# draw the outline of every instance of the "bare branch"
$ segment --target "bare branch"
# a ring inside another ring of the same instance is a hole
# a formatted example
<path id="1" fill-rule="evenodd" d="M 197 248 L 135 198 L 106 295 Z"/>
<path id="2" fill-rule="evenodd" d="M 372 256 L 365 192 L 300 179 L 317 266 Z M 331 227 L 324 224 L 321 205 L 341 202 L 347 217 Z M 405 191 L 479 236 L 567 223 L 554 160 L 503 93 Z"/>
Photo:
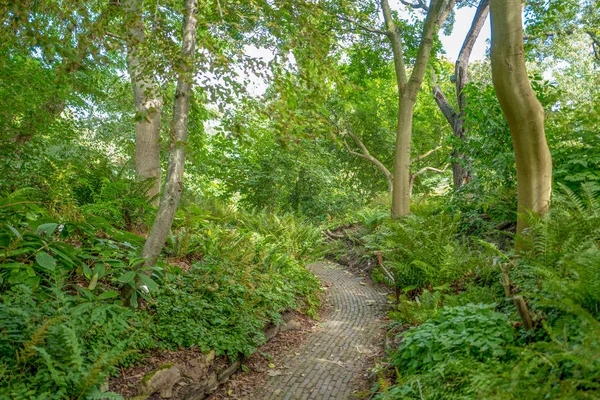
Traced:
<path id="1" fill-rule="evenodd" d="M 424 159 L 433 153 L 441 149 L 442 147 L 443 146 L 439 146 L 435 148 L 431 150 L 430 150 L 423 154 L 411 160 L 411 164 L 422 160 Z"/>
<path id="2" fill-rule="evenodd" d="M 105 32 L 105 35 L 112 38 L 119 40 L 124 42 L 125 40 L 126 39 L 122 37 L 113 33 L 109 32 Z"/>
<path id="3" fill-rule="evenodd" d="M 418 176 L 428 171 L 430 171 L 438 173 L 444 173 L 450 165 L 450 163 L 448 163 L 442 168 L 444 169 L 439 169 L 432 167 L 425 167 L 414 173 L 409 176 L 409 192 L 412 197 L 412 192 L 414 184 L 415 181 Z"/>
<path id="4" fill-rule="evenodd" d="M 343 141 L 344 145 L 350 154 L 354 155 L 367 160 L 374 164 L 385 176 L 388 184 L 388 191 L 391 192 L 393 188 L 393 176 L 384 164 L 376 158 L 372 156 L 362 141 L 355 135 L 350 131 L 348 126 L 346 132 L 361 149 L 362 153 L 359 153 L 352 150 L 351 149 L 345 139 Z"/>
<path id="5" fill-rule="evenodd" d="M 341 15 L 336 15 L 337 18 L 344 21 L 348 22 L 354 25 L 355 30 L 363 30 L 368 32 L 377 34 L 382 35 L 387 35 L 387 32 L 379 29 L 376 29 L 368 27 L 359 22 Z"/>
<path id="6" fill-rule="evenodd" d="M 470 28 L 466 36 L 456 62 L 455 68 L 456 84 L 456 88 L 458 96 L 459 110 L 460 114 L 464 113 L 465 101 L 464 96 L 462 92 L 465 86 L 469 82 L 468 71 L 468 67 L 469 61 L 474 45 L 489 14 L 489 0 L 481 0 L 478 6 Z"/>
<path id="7" fill-rule="evenodd" d="M 425 11 L 426 13 L 429 9 L 423 0 L 416 0 L 416 3 L 412 3 L 406 0 L 400 0 L 401 3 L 406 6 L 415 9 L 420 9 Z"/>
<path id="8" fill-rule="evenodd" d="M 431 74 L 432 78 L 432 90 L 434 98 L 440 109 L 453 129 L 453 132 L 455 126 L 458 115 L 454 109 L 450 104 L 438 83 L 436 73 L 432 70 Z"/>
<path id="9" fill-rule="evenodd" d="M 600 40 L 597 35 L 590 31 L 586 31 L 586 34 L 588 34 L 592 40 L 592 47 L 594 54 L 595 58 L 599 61 L 600 61 Z"/>
<path id="10" fill-rule="evenodd" d="M 547 39 L 556 36 L 571 35 L 575 32 L 571 29 L 564 29 L 566 30 L 561 30 L 549 32 L 544 32 L 534 35 L 525 35 L 523 36 L 524 40 L 528 40 Z M 589 35 L 589 32 L 585 32 L 588 33 Z"/>
<path id="11" fill-rule="evenodd" d="M 443 21 L 454 6 L 455 0 L 450 0 L 447 3 L 446 0 L 432 0 L 427 16 L 424 23 L 421 40 L 417 54 L 415 64 L 407 88 L 408 94 L 414 101 L 416 97 L 424 77 L 431 52 L 433 44 L 433 38 Z"/>
<path id="12" fill-rule="evenodd" d="M 428 171 L 430 171 L 438 173 L 445 173 L 447 169 L 450 165 L 448 162 L 443 168 L 444 169 L 440 169 L 428 166 L 421 169 L 413 174 L 411 175 L 414 177 L 416 177 Z"/>

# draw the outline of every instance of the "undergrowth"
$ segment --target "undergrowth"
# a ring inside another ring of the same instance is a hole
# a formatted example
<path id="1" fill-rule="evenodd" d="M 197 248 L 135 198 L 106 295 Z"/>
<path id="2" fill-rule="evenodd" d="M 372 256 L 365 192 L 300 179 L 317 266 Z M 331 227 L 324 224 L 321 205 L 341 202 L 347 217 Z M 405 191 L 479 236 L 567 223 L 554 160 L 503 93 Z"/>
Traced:
<path id="1" fill-rule="evenodd" d="M 356 213 L 357 224 L 346 230 L 343 247 L 339 241 L 331 246 L 330 255 L 342 251 L 350 242 L 356 259 L 369 260 L 374 266 L 372 277 L 396 288 L 395 304 L 389 314 L 391 320 L 389 333 L 392 345 L 385 360 L 380 364 L 378 384 L 373 388 L 376 399 L 576 399 L 597 398 L 600 380 L 600 203 L 597 190 L 591 185 L 583 185 L 578 194 L 563 185 L 554 195 L 552 211 L 542 218 L 531 215 L 525 216 L 530 226 L 521 237 L 527 250 L 515 256 L 505 234 L 466 229 L 464 216 L 449 217 L 445 211 L 447 206 L 434 201 L 415 207 L 413 215 L 394 222 L 387 218 L 385 208 L 378 205 Z M 506 295 L 500 279 L 502 269 L 508 266 L 511 294 L 525 297 L 534 328 L 526 331 L 512 301 Z M 383 266 L 377 266 L 377 251 L 383 254 Z"/>
<path id="2" fill-rule="evenodd" d="M 114 200 L 120 190 L 137 190 L 133 182 L 121 182 L 119 177 L 114 185 L 107 181 L 95 188 L 100 194 L 87 193 L 84 197 L 97 202 L 81 205 L 71 201 L 67 215 L 59 213 L 66 207 L 54 207 L 55 202 L 41 202 L 37 189 L 22 190 L 0 201 L 0 397 L 57 399 L 120 398 L 118 394 L 103 391 L 107 378 L 119 368 L 125 368 L 136 363 L 151 349 L 179 349 L 198 347 L 234 358 L 250 354 L 265 341 L 262 332 L 266 324 L 280 321 L 280 313 L 291 308 L 314 316 L 319 305 L 317 279 L 303 267 L 305 262 L 320 257 L 323 247 L 319 229 L 295 217 L 269 215 L 260 211 L 242 212 L 217 202 L 190 202 L 181 210 L 162 258 L 152 267 L 150 276 L 139 274 L 140 254 L 143 238 L 124 229 L 139 230 L 150 220 L 153 209 L 144 202 L 139 207 Z M 145 286 L 133 295 L 137 310 L 123 306 L 119 296 L 120 289 L 135 282 L 136 276 L 142 278 Z"/>

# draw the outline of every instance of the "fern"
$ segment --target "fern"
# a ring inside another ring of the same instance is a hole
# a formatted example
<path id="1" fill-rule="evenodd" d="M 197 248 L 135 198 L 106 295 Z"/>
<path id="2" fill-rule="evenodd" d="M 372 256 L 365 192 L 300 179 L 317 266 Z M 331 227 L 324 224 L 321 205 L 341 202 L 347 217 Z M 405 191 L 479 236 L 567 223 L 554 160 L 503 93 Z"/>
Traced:
<path id="1" fill-rule="evenodd" d="M 23 348 L 18 351 L 16 355 L 16 360 L 18 364 L 26 363 L 30 358 L 34 356 L 36 352 L 38 347 L 45 339 L 47 337 L 49 328 L 54 324 L 63 319 L 58 317 L 56 318 L 48 319 L 37 329 L 28 341 L 24 344 Z"/>
<path id="2" fill-rule="evenodd" d="M 85 397 L 86 400 L 122 400 L 123 398 L 120 394 L 111 392 L 104 392 L 96 388 L 94 390 L 86 394 Z"/>

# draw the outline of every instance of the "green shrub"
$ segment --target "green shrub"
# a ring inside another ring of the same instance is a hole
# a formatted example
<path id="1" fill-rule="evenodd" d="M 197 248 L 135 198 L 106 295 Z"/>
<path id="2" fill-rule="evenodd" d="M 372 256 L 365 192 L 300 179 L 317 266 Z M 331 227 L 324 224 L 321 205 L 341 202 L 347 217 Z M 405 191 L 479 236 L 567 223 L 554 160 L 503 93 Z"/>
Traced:
<path id="1" fill-rule="evenodd" d="M 394 275 L 394 282 L 389 282 L 406 291 L 418 288 L 448 284 L 470 272 L 475 272 L 483 262 L 463 244 L 459 240 L 457 236 L 457 219 L 435 213 L 421 216 L 413 214 L 398 221 L 387 220 L 373 233 L 363 237 L 366 249 L 370 251 L 382 250 L 384 254 L 384 260 L 386 268 Z"/>
<path id="2" fill-rule="evenodd" d="M 514 339 L 513 327 L 508 324 L 506 315 L 493 311 L 493 305 L 477 305 L 471 304 L 467 306 L 444 309 L 439 316 L 402 334 L 402 343 L 396 353 L 392 357 L 394 364 L 401 368 L 414 371 L 430 369 L 435 364 L 449 357 L 460 356 L 469 356 L 482 361 L 487 359 L 500 358 L 506 354 L 506 345 Z"/>
<path id="3" fill-rule="evenodd" d="M 240 353 L 246 355 L 252 354 L 258 346 L 264 343 L 263 328 L 269 322 L 279 320 L 280 313 L 291 308 L 299 308 L 298 297 L 309 294 L 308 286 L 314 290 L 316 282 L 310 276 L 308 272 L 291 260 L 286 268 L 276 267 L 266 270 L 249 265 L 243 266 L 237 264 L 215 260 L 206 260 L 185 272 L 173 282 L 168 283 L 161 289 L 149 310 L 153 321 L 152 331 L 160 347 L 172 349 L 197 346 L 204 350 L 213 349 L 219 354 L 226 354 L 234 358 Z M 287 279 L 294 271 L 303 275 L 305 283 L 298 279 Z M 305 288 L 298 287 L 301 283 Z"/>

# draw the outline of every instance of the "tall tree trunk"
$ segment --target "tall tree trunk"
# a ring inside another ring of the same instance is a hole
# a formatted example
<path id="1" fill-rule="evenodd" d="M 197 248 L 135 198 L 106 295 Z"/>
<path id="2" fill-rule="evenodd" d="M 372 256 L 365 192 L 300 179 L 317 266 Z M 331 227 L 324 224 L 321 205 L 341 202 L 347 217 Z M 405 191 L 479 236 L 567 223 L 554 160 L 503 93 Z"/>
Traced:
<path id="1" fill-rule="evenodd" d="M 544 111 L 531 86 L 526 69 L 524 56 L 522 22 L 522 11 L 521 0 L 490 0 L 491 22 L 491 58 L 493 83 L 501 107 L 509 126 L 515 154 L 517 171 L 518 213 L 532 212 L 541 216 L 549 210 L 552 184 L 552 162 L 544 131 Z M 526 221 L 520 215 L 517 224 L 517 233 L 522 233 L 527 226 Z M 522 245 L 517 241 L 518 248 Z"/>
<path id="2" fill-rule="evenodd" d="M 412 191 L 410 178 L 412 127 L 415 103 L 417 99 L 403 94 L 400 99 L 398 118 L 398 126 L 395 149 L 394 158 L 392 205 L 392 218 L 398 218 L 410 214 L 410 202 Z"/>
<path id="3" fill-rule="evenodd" d="M 397 218 L 408 215 L 410 211 L 410 148 L 412 136 L 412 123 L 417 94 L 422 83 L 433 45 L 434 36 L 454 5 L 454 0 L 432 0 L 428 9 L 422 33 L 415 64 L 409 80 L 407 81 L 402 51 L 402 45 L 398 26 L 394 23 L 388 0 L 381 0 L 386 27 L 387 35 L 392 45 L 399 96 L 398 126 L 394 160 L 394 181 L 392 197 L 392 218 Z"/>
<path id="4" fill-rule="evenodd" d="M 175 95 L 173 117 L 173 128 L 165 186 L 161 198 L 159 208 L 152 227 L 143 249 L 142 256 L 145 260 L 144 266 L 150 266 L 154 265 L 163 248 L 171 228 L 175 214 L 177 210 L 183 187 L 183 176 L 185 160 L 185 148 L 187 140 L 188 128 L 189 102 L 194 69 L 193 64 L 197 38 L 197 22 L 198 0 L 185 0 L 184 7 L 184 17 L 182 47 L 182 63 L 178 69 L 179 73 Z M 135 288 L 128 285 L 124 288 L 123 297 L 129 299 Z M 136 285 L 140 284 L 140 280 L 136 278 Z M 140 272 L 150 274 L 147 270 Z"/>
<path id="5" fill-rule="evenodd" d="M 127 59 L 128 70 L 132 83 L 136 107 L 136 120 L 135 127 L 136 131 L 135 164 L 136 176 L 139 180 L 154 179 L 154 183 L 149 189 L 147 195 L 151 198 L 154 205 L 158 205 L 161 182 L 160 149 L 160 130 L 163 101 L 159 89 L 140 54 L 140 47 L 145 41 L 143 14 L 143 0 L 125 0 L 124 6 L 131 19 L 131 26 L 127 43 L 128 52 Z"/>
<path id="6" fill-rule="evenodd" d="M 489 0 L 481 0 L 477 9 L 470 28 L 466 36 L 456 62 L 455 67 L 456 91 L 458 106 L 458 111 L 455 111 L 449 103 L 440 87 L 438 86 L 434 74 L 433 91 L 434 97 L 440 109 L 452 127 L 454 135 L 461 140 L 466 140 L 466 132 L 464 128 L 464 116 L 466 105 L 466 101 L 463 89 L 469 81 L 468 72 L 469 59 L 472 52 L 473 47 L 486 20 L 489 12 Z M 454 189 L 457 189 L 469 181 L 471 175 L 468 167 L 462 165 L 467 157 L 463 154 L 461 154 L 455 149 L 452 154 L 455 159 L 463 160 L 463 163 L 459 162 L 452 163 Z"/>
<path id="7" fill-rule="evenodd" d="M 459 111 L 453 127 L 453 132 L 456 137 L 462 140 L 466 138 L 466 133 L 463 125 L 466 105 L 465 95 L 463 89 L 469 81 L 468 70 L 469 59 L 476 41 L 489 13 L 489 0 L 481 0 L 476 11 L 475 15 L 460 52 L 455 65 L 456 89 Z M 453 162 L 453 180 L 455 188 L 458 188 L 469 181 L 471 175 L 469 169 L 464 167 L 460 162 Z M 454 156 L 461 160 L 467 159 L 463 154 L 459 154 L 455 149 Z"/>

